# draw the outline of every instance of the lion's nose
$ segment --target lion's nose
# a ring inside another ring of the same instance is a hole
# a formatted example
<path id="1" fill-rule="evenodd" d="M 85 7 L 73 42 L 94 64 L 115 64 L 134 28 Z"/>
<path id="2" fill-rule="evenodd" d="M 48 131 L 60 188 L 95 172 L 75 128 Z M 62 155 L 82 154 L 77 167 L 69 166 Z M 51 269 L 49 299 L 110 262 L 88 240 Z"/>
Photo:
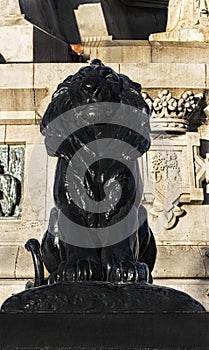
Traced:
<path id="1" fill-rule="evenodd" d="M 86 82 L 84 81 L 82 85 L 82 88 L 84 92 L 88 95 L 92 96 L 96 96 L 100 90 L 100 83 L 99 85 L 97 81 Z"/>

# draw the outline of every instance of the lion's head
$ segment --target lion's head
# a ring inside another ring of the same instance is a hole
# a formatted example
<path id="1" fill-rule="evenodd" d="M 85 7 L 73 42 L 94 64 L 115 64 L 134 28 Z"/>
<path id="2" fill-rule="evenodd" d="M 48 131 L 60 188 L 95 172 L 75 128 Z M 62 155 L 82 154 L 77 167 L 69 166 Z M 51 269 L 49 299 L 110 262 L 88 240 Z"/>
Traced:
<path id="1" fill-rule="evenodd" d="M 149 109 L 141 94 L 141 85 L 132 81 L 125 75 L 116 73 L 113 69 L 104 65 L 99 59 L 94 59 L 89 66 L 81 68 L 76 74 L 68 76 L 58 87 L 52 97 L 52 100 L 43 118 L 41 126 L 41 131 L 44 135 L 44 130 L 49 123 L 59 115 L 69 110 L 79 106 L 101 102 L 113 102 L 132 106 L 144 111 L 149 114 Z"/>

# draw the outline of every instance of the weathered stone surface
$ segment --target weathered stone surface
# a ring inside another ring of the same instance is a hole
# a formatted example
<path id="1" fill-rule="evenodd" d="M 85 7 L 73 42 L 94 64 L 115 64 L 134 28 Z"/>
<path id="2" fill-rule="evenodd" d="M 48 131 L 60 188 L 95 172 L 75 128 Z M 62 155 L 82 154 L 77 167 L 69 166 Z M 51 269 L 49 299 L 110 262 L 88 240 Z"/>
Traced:
<path id="1" fill-rule="evenodd" d="M 100 58 L 103 62 L 128 63 L 134 63 L 138 62 L 143 63 L 147 63 L 151 62 L 151 49 L 150 45 L 148 41 L 137 40 L 131 41 L 125 41 L 114 40 L 110 41 L 99 41 L 95 42 L 87 41 L 84 42 L 84 52 L 90 54 L 91 59 L 96 58 Z"/>
<path id="2" fill-rule="evenodd" d="M 2 142 L 2 144 L 5 140 L 5 125 L 0 125 L 0 142 Z"/>
<path id="3" fill-rule="evenodd" d="M 206 67 L 206 88 L 209 88 L 209 64 L 207 64 Z"/>
<path id="4" fill-rule="evenodd" d="M 41 64 L 38 63 L 34 65 L 34 87 L 37 88 L 42 88 L 46 87 L 49 88 L 51 93 L 55 90 L 58 84 L 65 79 L 68 75 L 72 75 L 76 73 L 79 69 L 86 66 L 87 64 L 78 63 L 70 64 L 62 63 L 64 64 L 58 64 L 54 63 L 50 64 L 50 66 L 47 64 Z M 115 63 L 109 63 L 111 64 L 106 64 L 108 65 L 116 71 L 118 72 L 119 70 L 119 65 Z"/>
<path id="5" fill-rule="evenodd" d="M 156 263 L 155 268 L 153 274 L 154 278 L 158 277 L 159 278 L 209 278 L 209 246 L 185 245 L 175 245 L 170 242 L 166 245 L 158 245 L 158 254 Z"/>
<path id="6" fill-rule="evenodd" d="M 2 0 L 0 4 L 0 13 L 2 17 L 4 16 L 13 15 L 17 15 L 21 14 L 19 3 L 19 1 L 17 0 Z"/>
<path id="7" fill-rule="evenodd" d="M 32 85 L 31 88 L 23 88 L 25 87 L 19 88 L 4 88 L 4 87 L 0 89 L 1 99 L 1 108 L 0 106 L 1 111 L 11 111 L 16 113 L 17 112 L 27 111 L 35 112 L 35 109 L 47 95 L 47 90 L 43 88 L 44 89 L 34 89 L 33 89 Z M 4 113 L 6 119 L 7 113 Z M 18 66 L 16 66 L 16 70 L 18 70 Z M 2 84 L 4 83 L 2 79 Z"/>
<path id="8" fill-rule="evenodd" d="M 25 25 L 18 25 L 4 26 L 0 27 L 0 31 L 1 53 L 7 62 L 33 62 L 33 28 L 31 24 L 25 21 Z"/>
<path id="9" fill-rule="evenodd" d="M 16 270 L 16 262 L 18 251 L 18 246 L 14 245 L 10 246 L 8 245 L 1 245 L 0 248 L 0 257 L 1 265 L 0 278 L 15 278 L 16 276 L 15 272 Z"/>
<path id="10" fill-rule="evenodd" d="M 46 178 L 47 160 L 47 156 L 44 144 L 27 145 L 27 155 L 26 162 L 27 174 L 25 174 L 25 203 L 24 210 L 25 220 L 30 220 L 31 215 L 31 207 L 38 221 L 43 221 L 45 218 L 45 214 L 46 186 Z M 30 207 L 27 206 L 30 202 Z"/>
<path id="11" fill-rule="evenodd" d="M 14 125 L 15 124 L 20 124 L 24 125 L 33 124 L 36 122 L 35 113 L 35 111 L 21 111 L 23 112 L 17 111 L 10 111 L 4 112 L 0 111 L 0 125 L 5 125 L 10 124 Z"/>
<path id="12" fill-rule="evenodd" d="M 188 41 L 188 42 L 165 41 L 161 41 L 153 40 L 155 41 L 150 41 L 152 57 L 152 62 L 155 63 L 183 63 L 187 62 L 192 63 L 208 63 L 209 47 L 209 43 L 203 42 L 192 42 Z"/>
<path id="13" fill-rule="evenodd" d="M 176 42 L 180 41 L 187 42 L 193 42 L 191 41 L 198 42 L 209 42 L 209 37 L 208 30 L 205 30 L 192 28 L 190 29 L 184 29 L 172 31 L 161 33 L 152 34 L 149 36 L 149 40 L 152 41 L 167 41 Z"/>
<path id="14" fill-rule="evenodd" d="M 158 244 L 167 244 L 186 245 L 190 244 L 199 246 L 200 245 L 207 245 L 209 240 L 209 233 L 207 228 L 209 227 L 208 206 L 206 205 L 197 205 L 194 204 L 190 205 L 183 205 L 182 208 L 185 212 L 185 215 L 178 219 L 178 224 L 169 231 L 165 229 L 158 234 L 156 234 L 156 239 Z"/>
<path id="15" fill-rule="evenodd" d="M 99 40 L 103 40 L 109 38 L 107 37 L 111 38 L 108 34 L 108 33 L 103 13 L 102 8 L 100 3 L 93 3 L 89 4 L 83 4 L 79 5 L 78 9 L 74 10 L 80 35 L 82 40 L 84 40 L 88 38 L 94 38 Z"/>
<path id="16" fill-rule="evenodd" d="M 6 65 L 2 64 L 0 65 L 1 87 L 4 88 L 10 88 L 8 89 L 17 88 L 29 88 L 33 87 L 33 64 L 13 64 L 9 63 Z"/>
<path id="17" fill-rule="evenodd" d="M 15 242 L 13 242 L 13 245 L 0 245 L 0 256 L 1 264 L 0 279 L 7 278 L 15 278 L 13 279 L 20 278 L 33 278 L 34 272 L 34 270 L 31 256 L 30 255 L 26 250 L 23 245 L 14 245 Z M 0 292 L 0 296 L 1 298 L 1 294 Z"/>
<path id="18" fill-rule="evenodd" d="M 51 93 L 56 89 L 57 85 L 62 81 L 69 75 L 71 75 L 75 73 L 78 69 L 85 66 L 86 64 L 79 63 L 69 64 L 64 63 L 62 64 L 51 63 L 50 65 L 42 63 L 38 63 L 34 65 L 34 87 L 37 88 L 49 88 Z"/>
<path id="19" fill-rule="evenodd" d="M 40 129 L 39 125 L 7 125 L 6 128 L 6 135 L 5 140 L 7 143 L 12 142 L 20 142 L 29 144 L 44 143 L 43 138 L 40 134 L 39 129 Z"/>
<path id="20" fill-rule="evenodd" d="M 17 258 L 16 259 L 16 263 L 15 276 L 17 279 L 22 278 L 26 278 L 30 279 L 34 274 L 34 269 L 32 259 L 24 247 L 25 246 L 20 246 L 18 250 Z"/>
<path id="21" fill-rule="evenodd" d="M 208 30 L 209 22 L 209 14 L 208 16 L 209 5 L 207 1 L 188 1 L 174 0 L 170 0 L 168 10 L 168 18 L 166 32 L 162 33 L 153 34 L 150 36 L 150 40 L 160 40 L 183 41 L 197 41 L 208 42 L 209 40 Z"/>
<path id="22" fill-rule="evenodd" d="M 132 79 L 141 83 L 144 88 L 158 87 L 159 88 L 163 87 L 188 88 L 205 88 L 205 64 L 193 64 L 163 63 L 141 64 L 126 64 L 120 64 L 120 73 L 126 74 Z"/>

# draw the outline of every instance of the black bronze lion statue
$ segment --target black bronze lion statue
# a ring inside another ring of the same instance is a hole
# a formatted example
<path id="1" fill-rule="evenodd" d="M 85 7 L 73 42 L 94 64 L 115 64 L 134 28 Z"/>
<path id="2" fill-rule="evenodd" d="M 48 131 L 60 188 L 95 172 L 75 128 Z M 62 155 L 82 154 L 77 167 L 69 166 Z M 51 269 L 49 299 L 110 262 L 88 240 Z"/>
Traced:
<path id="1" fill-rule="evenodd" d="M 118 283 L 137 282 L 143 280 L 152 281 L 151 273 L 153 269 L 156 257 L 156 247 L 155 240 L 147 222 L 146 210 L 141 204 L 142 190 L 140 174 L 138 170 L 138 157 L 148 150 L 150 145 L 149 131 L 149 109 L 141 94 L 141 86 L 122 74 L 118 74 L 99 60 L 95 58 L 89 66 L 82 68 L 73 76 L 69 76 L 58 87 L 43 117 L 41 125 L 41 132 L 45 137 L 45 145 L 49 155 L 58 157 L 54 186 L 54 196 L 55 206 L 51 211 L 48 229 L 43 238 L 40 250 L 37 241 L 29 240 L 25 247 L 32 252 L 35 264 L 35 286 L 44 284 L 42 260 L 50 274 L 47 283 L 53 283 L 65 281 L 85 281 L 92 280 Z M 85 157 L 90 155 L 94 161 L 87 168 L 83 179 L 79 174 L 78 168 L 87 162 Z M 114 159 L 114 153 L 121 149 L 121 158 Z M 89 210 L 87 206 L 93 202 L 97 209 Z M 77 151 L 79 157 L 75 166 L 73 160 Z M 97 208 L 101 201 L 106 209 L 101 210 Z M 134 130 L 133 123 L 141 128 L 141 132 Z M 91 142 L 95 142 L 96 150 L 91 148 Z M 98 152 L 99 141 L 103 142 L 102 147 Z M 105 150 L 110 153 L 102 158 L 101 157 Z M 117 225 L 123 219 L 123 226 Z M 130 211 L 133 215 L 128 219 Z"/>

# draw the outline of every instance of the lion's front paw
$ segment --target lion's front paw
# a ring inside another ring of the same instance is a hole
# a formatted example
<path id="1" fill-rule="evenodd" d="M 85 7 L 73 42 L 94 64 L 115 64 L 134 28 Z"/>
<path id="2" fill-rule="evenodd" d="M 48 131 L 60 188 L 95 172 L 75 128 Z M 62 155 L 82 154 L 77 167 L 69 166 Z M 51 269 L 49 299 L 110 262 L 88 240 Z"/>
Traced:
<path id="1" fill-rule="evenodd" d="M 143 263 L 128 261 L 123 261 L 125 262 L 116 263 L 112 265 L 109 262 L 104 269 L 106 273 L 106 280 L 113 283 L 120 283 L 137 282 L 144 281 L 148 282 L 149 278 L 149 270 L 147 264 Z"/>
<path id="2" fill-rule="evenodd" d="M 96 260 L 86 259 L 81 259 L 83 260 L 78 260 L 75 262 L 70 262 L 70 261 L 63 263 L 61 263 L 57 271 L 56 272 L 51 274 L 48 281 L 50 285 L 51 284 L 61 282 L 83 281 L 96 280 L 100 280 L 102 277 L 101 268 L 100 264 Z"/>

